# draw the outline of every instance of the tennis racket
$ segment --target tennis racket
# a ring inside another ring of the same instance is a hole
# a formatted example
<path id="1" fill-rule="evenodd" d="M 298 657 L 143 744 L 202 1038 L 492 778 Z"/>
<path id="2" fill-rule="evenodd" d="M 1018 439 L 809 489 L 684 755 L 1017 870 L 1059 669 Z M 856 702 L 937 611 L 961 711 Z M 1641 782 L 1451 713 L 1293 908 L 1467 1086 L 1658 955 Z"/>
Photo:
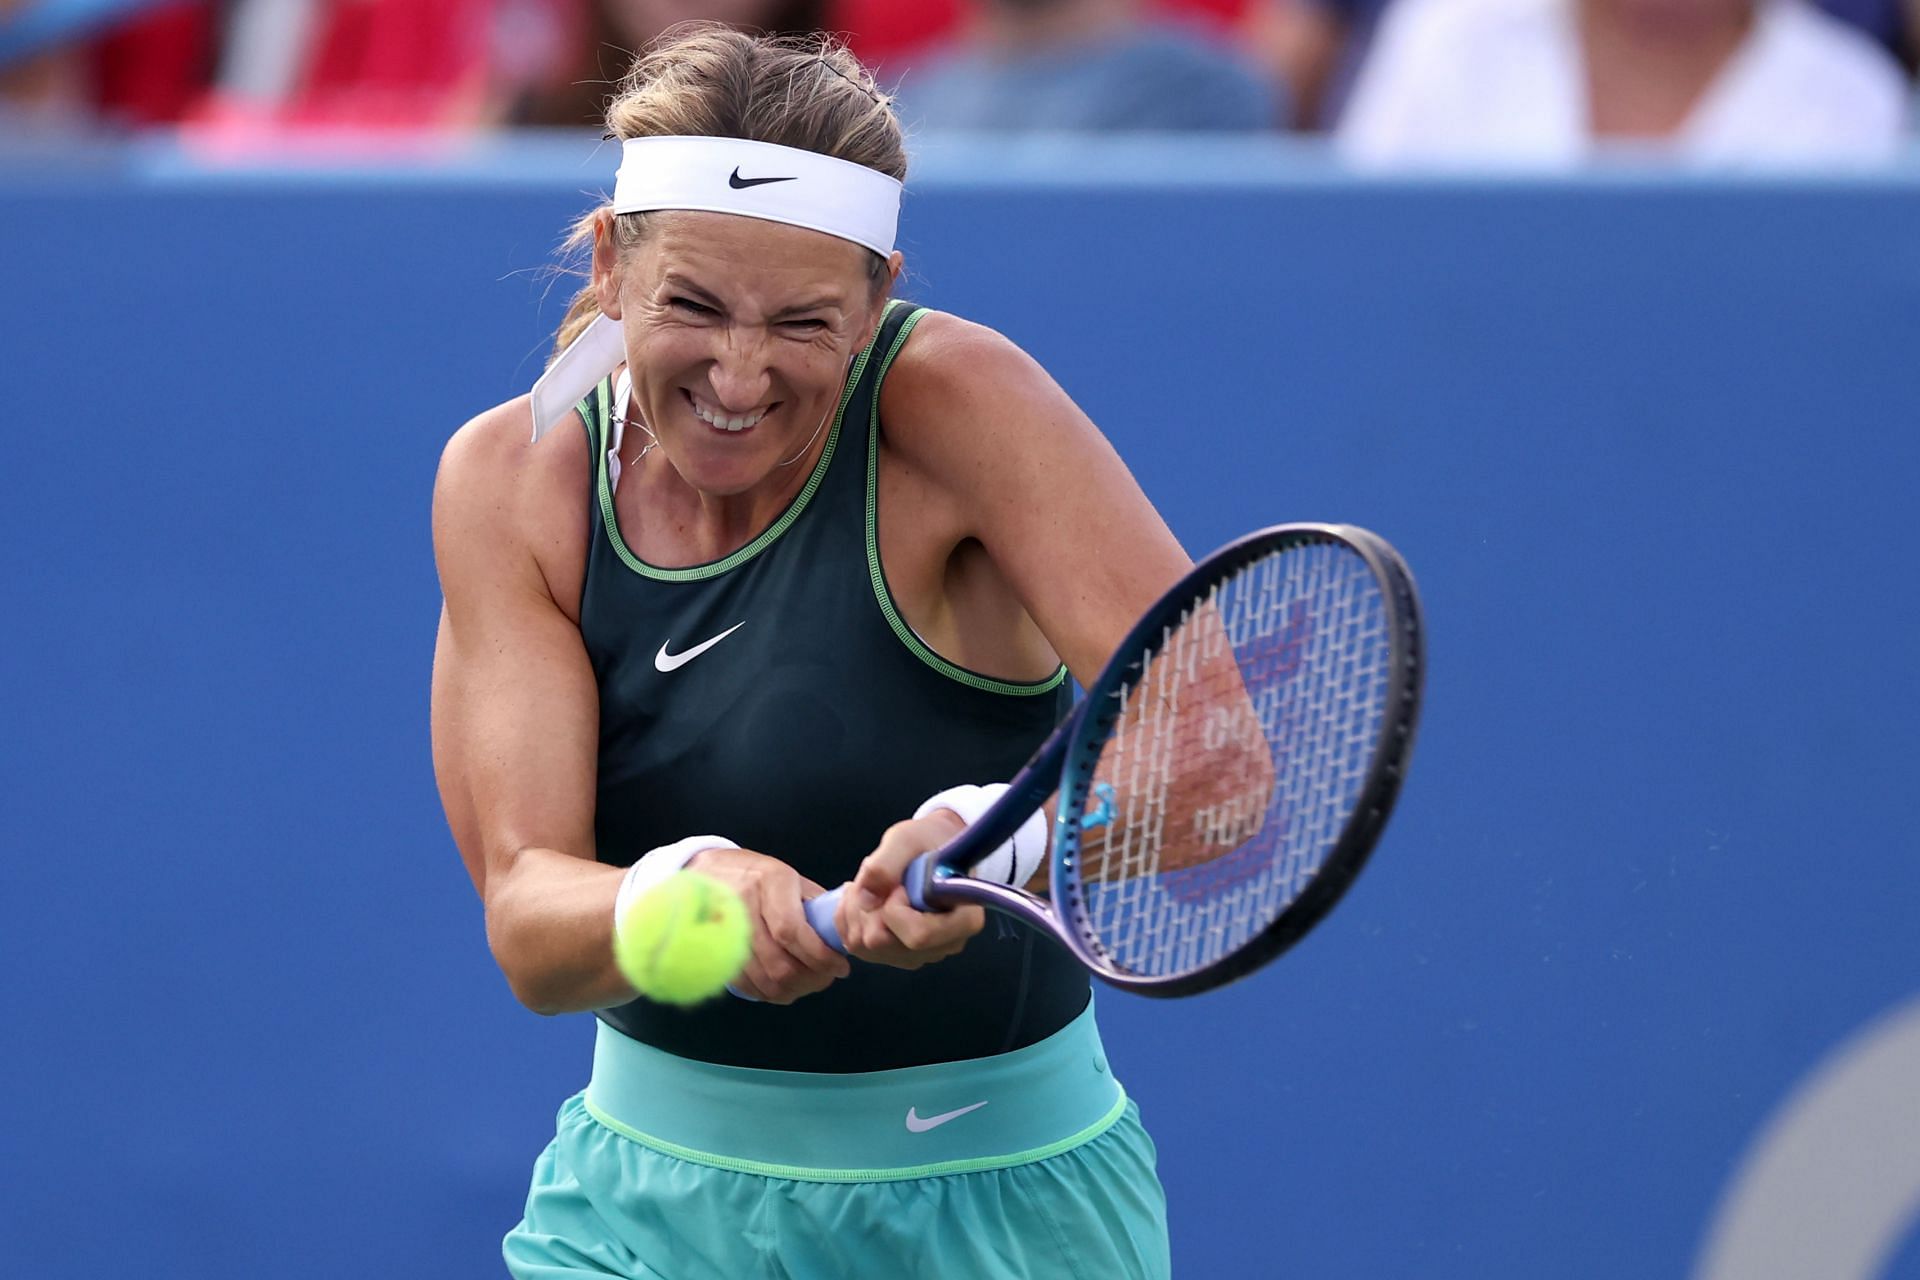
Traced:
<path id="1" fill-rule="evenodd" d="M 1244 536 L 1198 564 L 1135 625 L 1081 701 L 984 815 L 950 843 L 915 860 L 904 879 L 909 898 L 922 911 L 975 903 L 1013 916 L 1059 941 L 1095 975 L 1120 988 L 1163 997 L 1196 994 L 1249 974 L 1298 942 L 1340 899 L 1374 849 L 1399 790 L 1413 743 L 1423 677 L 1422 615 L 1412 576 L 1392 546 L 1362 528 L 1328 524 L 1286 524 Z M 965 874 L 1053 798 L 1049 898 Z M 844 885 L 805 903 L 808 920 L 827 943 L 844 952 L 833 918 Z"/>

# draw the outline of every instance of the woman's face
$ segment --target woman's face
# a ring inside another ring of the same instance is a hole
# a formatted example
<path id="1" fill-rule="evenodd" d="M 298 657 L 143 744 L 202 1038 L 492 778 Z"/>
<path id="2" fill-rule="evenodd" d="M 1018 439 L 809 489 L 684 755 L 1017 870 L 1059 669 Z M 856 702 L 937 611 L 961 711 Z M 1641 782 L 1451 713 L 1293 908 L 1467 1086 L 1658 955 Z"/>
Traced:
<path id="1" fill-rule="evenodd" d="M 646 236 L 614 262 L 603 237 L 595 268 L 602 310 L 622 323 L 638 414 L 658 439 L 660 450 L 689 484 L 705 493 L 722 496 L 747 492 L 805 450 L 824 420 L 837 409 L 848 368 L 878 321 L 881 298 L 874 296 L 867 249 L 827 234 L 748 217 L 706 212 L 664 212 L 650 215 Z"/>

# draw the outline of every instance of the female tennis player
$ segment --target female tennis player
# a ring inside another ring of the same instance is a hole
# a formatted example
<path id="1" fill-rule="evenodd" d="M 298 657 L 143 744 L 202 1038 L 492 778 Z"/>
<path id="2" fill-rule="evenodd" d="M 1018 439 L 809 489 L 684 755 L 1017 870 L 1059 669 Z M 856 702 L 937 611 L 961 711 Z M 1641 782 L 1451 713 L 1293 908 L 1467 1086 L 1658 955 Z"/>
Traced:
<path id="1" fill-rule="evenodd" d="M 685 29 L 640 58 L 608 115 L 623 150 L 612 201 L 582 221 L 593 271 L 535 391 L 475 418 L 446 447 L 433 501 L 436 551 L 445 597 L 432 687 L 435 766 L 449 822 L 483 902 L 490 946 L 516 995 L 537 1012 L 597 1011 L 592 1083 L 564 1106 L 504 1255 L 515 1277 L 1158 1277 L 1170 1269 L 1154 1150 L 1099 1046 L 1085 973 L 1059 950 L 977 910 L 917 914 L 898 885 L 907 862 L 962 830 L 1069 707 L 1068 672 L 1087 680 L 1188 560 L 1110 446 L 1042 368 L 994 331 L 890 299 L 903 262 L 893 245 L 905 162 L 900 126 L 867 72 L 839 46 Z M 754 917 L 753 957 L 730 996 L 687 1011 L 637 998 L 610 958 L 615 905 L 683 865 L 731 883 Z M 837 920 L 854 963 L 827 948 L 803 920 L 802 901 L 852 877 Z M 995 856 L 996 873 L 1024 884 L 1045 845 L 1030 829 Z"/>

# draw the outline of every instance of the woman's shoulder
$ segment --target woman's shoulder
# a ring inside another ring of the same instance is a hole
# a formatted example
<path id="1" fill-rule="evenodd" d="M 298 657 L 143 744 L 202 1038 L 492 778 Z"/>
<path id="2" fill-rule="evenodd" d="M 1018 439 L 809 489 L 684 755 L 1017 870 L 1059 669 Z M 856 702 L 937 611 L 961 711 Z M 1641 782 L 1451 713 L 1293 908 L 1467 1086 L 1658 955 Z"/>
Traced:
<path id="1" fill-rule="evenodd" d="M 926 371 L 963 374 L 971 361 L 1000 352 L 1018 352 L 1018 347 L 998 331 L 955 314 L 928 307 L 915 306 L 916 316 L 911 340 L 901 350 L 894 367 L 907 365 Z"/>
<path id="2" fill-rule="evenodd" d="M 475 415 L 453 433 L 443 450 L 434 488 L 433 517 L 435 539 L 442 556 L 470 553 L 493 555 L 518 549 L 533 555 L 545 569 L 559 569 L 563 578 L 585 551 L 590 503 L 589 448 L 578 416 L 535 441 L 532 435 L 530 397 L 522 395 Z"/>
<path id="3" fill-rule="evenodd" d="M 894 442 L 959 431 L 975 436 L 1006 416 L 993 410 L 1045 372 L 1016 343 L 994 329 L 948 312 L 926 309 L 917 317 L 912 334 L 888 368 L 881 392 L 881 415 Z"/>
<path id="4" fill-rule="evenodd" d="M 577 416 L 535 442 L 531 428 L 530 396 L 524 394 L 473 416 L 452 434 L 442 451 L 436 495 L 456 497 L 471 492 L 498 497 L 507 493 L 571 484 L 585 498 L 589 455 L 585 432 Z"/>

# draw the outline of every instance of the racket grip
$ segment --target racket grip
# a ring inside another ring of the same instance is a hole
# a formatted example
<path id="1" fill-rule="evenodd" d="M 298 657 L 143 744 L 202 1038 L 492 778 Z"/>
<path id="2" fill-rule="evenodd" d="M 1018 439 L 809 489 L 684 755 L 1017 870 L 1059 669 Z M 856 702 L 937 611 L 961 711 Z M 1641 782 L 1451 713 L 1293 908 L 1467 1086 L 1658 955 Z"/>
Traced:
<path id="1" fill-rule="evenodd" d="M 847 954 L 847 949 L 839 934 L 836 923 L 837 907 L 848 886 L 844 884 L 803 902 L 803 910 L 809 924 L 825 943 L 841 954 Z M 938 910 L 928 905 L 925 892 L 935 863 L 934 857 L 929 854 L 917 858 L 908 866 L 903 883 L 910 901 L 918 911 Z"/>
<path id="2" fill-rule="evenodd" d="M 835 918 L 838 904 L 847 886 L 843 885 L 805 901 L 803 907 L 807 921 L 824 942 L 837 952 L 846 955 L 846 948 L 838 932 Z"/>
<path id="3" fill-rule="evenodd" d="M 926 892 L 935 863 L 932 855 L 926 854 L 916 858 L 908 865 L 902 883 L 910 902 L 917 911 L 926 912 L 937 909 L 929 905 Z"/>
<path id="4" fill-rule="evenodd" d="M 843 885 L 802 902 L 803 912 L 808 923 L 825 943 L 838 953 L 846 955 L 846 949 L 839 935 L 835 920 L 837 905 L 847 886 Z M 727 988 L 728 993 L 743 1000 L 758 1003 L 757 998 L 746 994 L 730 984 Z"/>

